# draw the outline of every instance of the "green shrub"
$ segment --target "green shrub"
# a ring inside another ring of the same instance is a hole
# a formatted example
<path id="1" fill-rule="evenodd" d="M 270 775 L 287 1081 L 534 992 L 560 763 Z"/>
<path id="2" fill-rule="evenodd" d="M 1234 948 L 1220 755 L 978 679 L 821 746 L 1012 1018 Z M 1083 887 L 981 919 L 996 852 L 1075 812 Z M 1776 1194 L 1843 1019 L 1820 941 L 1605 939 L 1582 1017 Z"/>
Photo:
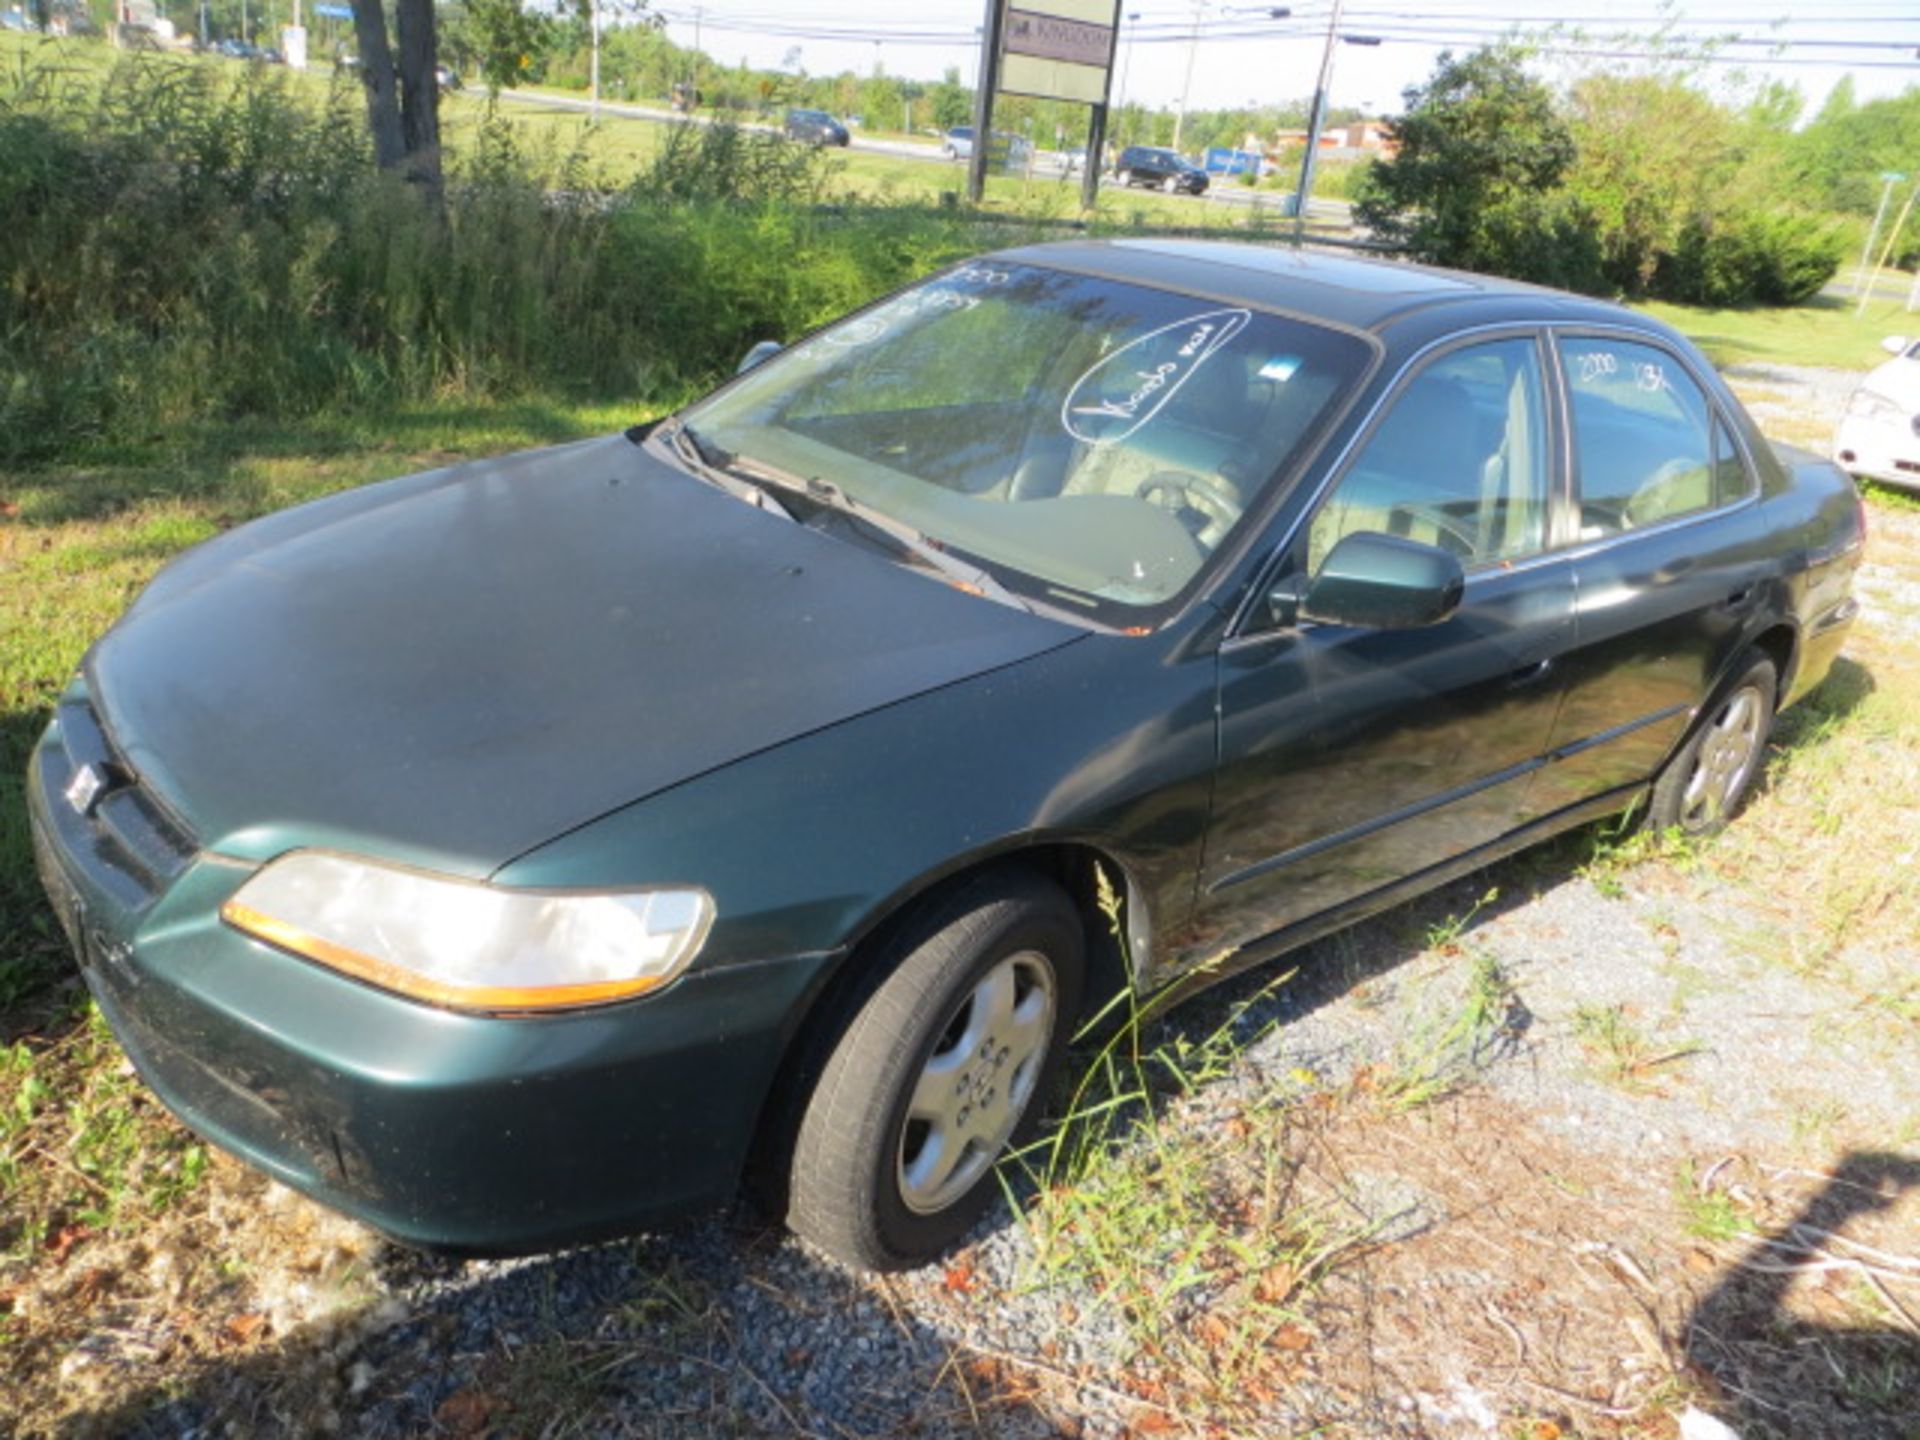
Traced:
<path id="1" fill-rule="evenodd" d="M 539 391 L 585 400 L 672 399 L 727 372 L 752 340 L 791 337 L 938 264 L 999 239 L 940 213 L 866 206 L 837 212 L 816 205 L 821 172 L 815 152 L 723 125 L 674 132 L 650 175 L 622 194 L 598 186 L 577 155 L 527 155 L 498 119 L 449 162 L 445 210 L 370 165 L 357 92 L 342 84 L 322 106 L 299 99 L 273 71 L 146 58 L 122 63 L 104 80 L 28 68 L 0 76 L 0 210 L 7 218 L 0 258 L 0 464 L 51 461 L 102 439 L 142 441 L 199 420 L 247 416 L 285 418 L 453 395 L 492 397 Z"/>
<path id="2" fill-rule="evenodd" d="M 1788 210 L 1750 210 L 1712 217 L 1697 217 L 1684 224 L 1672 250 L 1660 256 L 1650 289 L 1659 297 L 1680 302 L 1712 306 L 1749 304 L 1792 305 L 1809 299 L 1831 280 L 1842 262 L 1846 245 L 1846 229 L 1835 222 Z"/>

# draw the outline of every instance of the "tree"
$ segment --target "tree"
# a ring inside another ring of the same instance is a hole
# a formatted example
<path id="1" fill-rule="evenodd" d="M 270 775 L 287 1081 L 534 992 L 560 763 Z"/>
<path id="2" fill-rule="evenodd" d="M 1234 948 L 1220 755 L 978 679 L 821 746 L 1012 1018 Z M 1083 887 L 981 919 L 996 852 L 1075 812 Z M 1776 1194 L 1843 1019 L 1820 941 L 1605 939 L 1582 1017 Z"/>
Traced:
<path id="1" fill-rule="evenodd" d="M 1394 159 L 1373 164 L 1357 186 L 1355 217 L 1382 239 L 1398 242 L 1422 260 L 1463 268 L 1529 276 L 1588 289 L 1594 282 L 1586 258 L 1557 243 L 1579 237 L 1578 219 L 1552 197 L 1575 157 L 1574 140 L 1545 86 L 1524 73 L 1521 53 L 1511 47 L 1489 47 L 1460 58 L 1443 51 L 1428 82 L 1405 91 L 1406 112 L 1388 127 L 1400 149 Z"/>
<path id="2" fill-rule="evenodd" d="M 967 124 L 971 121 L 973 106 L 971 91 L 960 83 L 959 67 L 947 67 L 940 82 L 928 91 L 933 123 L 943 130 Z"/>
<path id="3" fill-rule="evenodd" d="M 1743 157 L 1733 117 L 1679 77 L 1657 74 L 1625 75 L 1602 73 L 1581 79 L 1571 90 L 1571 127 L 1577 154 L 1566 180 L 1595 224 L 1607 277 L 1614 287 L 1636 293 L 1646 290 L 1663 255 L 1672 251 L 1684 229 L 1703 215 L 1737 172 Z"/>
<path id="4" fill-rule="evenodd" d="M 380 0 L 350 0 L 376 160 L 382 169 L 397 171 L 438 199 L 443 181 L 438 118 L 435 17 L 432 0 L 395 0 L 395 25 L 398 53 L 398 65 Z"/>

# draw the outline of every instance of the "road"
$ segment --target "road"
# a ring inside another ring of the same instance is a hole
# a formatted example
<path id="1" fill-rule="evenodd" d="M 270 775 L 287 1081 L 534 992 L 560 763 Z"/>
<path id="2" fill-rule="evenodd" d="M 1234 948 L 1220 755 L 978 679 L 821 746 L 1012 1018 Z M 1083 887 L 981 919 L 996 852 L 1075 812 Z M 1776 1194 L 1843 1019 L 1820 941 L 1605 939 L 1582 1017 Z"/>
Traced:
<path id="1" fill-rule="evenodd" d="M 957 178 L 961 168 L 947 159 L 939 145 L 902 139 L 872 137 L 853 132 L 849 149 L 858 152 L 953 166 Z M 1289 198 L 1284 192 L 1252 189 L 1229 182 L 1210 189 L 1203 197 L 1177 196 L 1169 197 L 1191 203 L 1256 206 L 1280 212 Z M 599 106 L 601 116 L 660 123 L 687 121 L 703 125 L 712 123 L 712 116 L 686 115 L 662 106 L 602 100 Z M 589 114 L 594 110 L 590 99 L 523 90 L 502 90 L 500 100 L 524 105 Z M 1308 203 L 1309 220 L 1345 226 L 1350 222 L 1350 208 L 1345 202 L 1315 197 Z M 1058 177 L 1064 164 L 1054 152 L 1037 151 L 1033 172 L 1037 176 Z M 764 133 L 779 133 L 781 127 L 763 122 L 740 121 L 741 128 Z"/>

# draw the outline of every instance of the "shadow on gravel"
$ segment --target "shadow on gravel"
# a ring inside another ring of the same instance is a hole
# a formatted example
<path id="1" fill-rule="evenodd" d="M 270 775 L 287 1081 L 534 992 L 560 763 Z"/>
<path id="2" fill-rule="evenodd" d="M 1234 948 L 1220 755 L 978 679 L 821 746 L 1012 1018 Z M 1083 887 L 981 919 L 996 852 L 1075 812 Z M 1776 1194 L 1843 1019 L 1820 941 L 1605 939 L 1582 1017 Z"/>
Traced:
<path id="1" fill-rule="evenodd" d="M 365 1440 L 429 1434 L 445 1436 L 828 1437 L 1053 1437 L 1060 1432 L 1031 1405 L 1019 1375 L 992 1358 L 962 1350 L 889 1301 L 884 1290 L 818 1261 L 774 1234 L 711 1223 L 592 1249 L 514 1262 L 461 1262 L 383 1248 L 376 1277 L 389 1298 L 347 1322 L 312 1325 L 246 1355 L 174 1371 L 123 1403 L 79 1417 L 64 1433 L 78 1437 L 343 1434 Z"/>
<path id="2" fill-rule="evenodd" d="M 1818 1281 L 1828 1269 L 1851 1269 L 1863 1290 L 1873 1288 L 1876 1265 L 1910 1281 L 1914 1259 L 1881 1255 L 1845 1237 L 1849 1220 L 1891 1208 L 1906 1192 L 1920 1187 L 1920 1157 L 1889 1153 L 1850 1151 L 1794 1219 L 1757 1240 L 1694 1307 L 1684 1327 L 1686 1361 L 1720 1394 L 1719 1414 L 1746 1440 L 1769 1436 L 1787 1440 L 1883 1440 L 1920 1435 L 1920 1328 L 1824 1326 L 1787 1312 L 1788 1291 L 1799 1281 Z M 1879 1311 L 1912 1327 L 1915 1321 L 1884 1301 L 1885 1286 Z"/>

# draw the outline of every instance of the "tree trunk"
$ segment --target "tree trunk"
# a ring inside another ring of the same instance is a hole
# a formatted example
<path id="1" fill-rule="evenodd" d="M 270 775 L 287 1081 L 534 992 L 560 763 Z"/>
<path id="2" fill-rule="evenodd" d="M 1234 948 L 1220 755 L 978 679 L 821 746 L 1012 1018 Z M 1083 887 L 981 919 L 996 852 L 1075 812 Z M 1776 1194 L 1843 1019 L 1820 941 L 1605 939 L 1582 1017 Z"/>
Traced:
<path id="1" fill-rule="evenodd" d="M 395 73 L 381 0 L 350 0 L 361 66 L 360 73 L 366 92 L 369 123 L 374 145 L 376 163 L 383 169 L 393 169 L 406 157 L 407 145 L 397 101 Z"/>
<path id="2" fill-rule="evenodd" d="M 396 10 L 403 137 L 405 145 L 408 177 L 438 198 L 442 187 L 441 152 L 438 119 L 437 40 L 433 0 L 397 0 Z"/>
<path id="3" fill-rule="evenodd" d="M 376 161 L 383 170 L 398 170 L 438 200 L 442 190 L 441 151 L 438 120 L 437 42 L 433 0 L 396 0 L 397 62 L 389 38 L 381 0 L 351 0 Z"/>

